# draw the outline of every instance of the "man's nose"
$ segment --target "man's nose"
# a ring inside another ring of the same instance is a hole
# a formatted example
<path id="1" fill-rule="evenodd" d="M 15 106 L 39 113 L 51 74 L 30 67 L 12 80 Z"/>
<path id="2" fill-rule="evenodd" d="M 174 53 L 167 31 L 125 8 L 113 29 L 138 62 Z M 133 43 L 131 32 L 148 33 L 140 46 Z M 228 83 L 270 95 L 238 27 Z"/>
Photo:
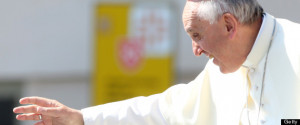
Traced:
<path id="1" fill-rule="evenodd" d="M 196 56 L 200 56 L 202 54 L 203 50 L 204 49 L 201 49 L 200 45 L 194 41 L 192 41 L 192 46 L 194 55 Z"/>

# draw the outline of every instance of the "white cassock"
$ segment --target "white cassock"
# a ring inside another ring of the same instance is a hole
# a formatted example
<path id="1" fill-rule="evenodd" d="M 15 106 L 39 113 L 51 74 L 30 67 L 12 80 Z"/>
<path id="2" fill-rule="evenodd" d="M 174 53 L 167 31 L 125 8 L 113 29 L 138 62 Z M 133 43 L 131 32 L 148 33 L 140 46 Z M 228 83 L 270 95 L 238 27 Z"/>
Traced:
<path id="1" fill-rule="evenodd" d="M 300 25 L 284 19 L 274 19 L 274 17 L 268 14 L 264 14 L 262 25 L 253 47 L 242 67 L 234 73 L 227 74 L 223 74 L 219 71 L 219 67 L 213 64 L 212 60 L 209 61 L 205 68 L 196 79 L 187 84 L 178 84 L 171 87 L 162 93 L 146 97 L 138 97 L 127 100 L 82 109 L 85 125 L 231 125 L 248 124 L 255 125 L 259 124 L 274 125 L 281 125 L 281 119 L 300 119 Z"/>

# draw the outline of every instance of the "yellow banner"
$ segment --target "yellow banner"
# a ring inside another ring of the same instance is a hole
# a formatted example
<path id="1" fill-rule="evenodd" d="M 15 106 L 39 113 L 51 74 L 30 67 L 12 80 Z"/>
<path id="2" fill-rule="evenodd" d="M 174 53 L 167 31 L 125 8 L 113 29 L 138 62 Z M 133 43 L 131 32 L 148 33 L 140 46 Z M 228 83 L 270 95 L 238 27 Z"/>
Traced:
<path id="1" fill-rule="evenodd" d="M 171 41 L 163 38 L 168 36 L 167 35 L 162 37 L 153 30 L 167 34 L 169 33 L 168 28 L 170 27 L 161 26 L 162 20 L 167 22 L 171 19 L 160 19 L 157 12 L 153 11 L 152 15 L 155 15 L 149 19 L 143 19 L 145 14 L 152 13 L 151 9 L 140 12 L 144 5 L 116 4 L 101 4 L 95 8 L 95 54 L 95 65 L 93 75 L 93 105 L 101 104 L 109 102 L 121 100 L 137 96 L 146 96 L 162 92 L 167 88 L 168 88 L 173 81 L 173 72 L 171 50 L 169 45 Z M 152 24 L 146 21 L 156 20 L 161 22 Z M 159 28 L 152 29 L 156 26 Z"/>

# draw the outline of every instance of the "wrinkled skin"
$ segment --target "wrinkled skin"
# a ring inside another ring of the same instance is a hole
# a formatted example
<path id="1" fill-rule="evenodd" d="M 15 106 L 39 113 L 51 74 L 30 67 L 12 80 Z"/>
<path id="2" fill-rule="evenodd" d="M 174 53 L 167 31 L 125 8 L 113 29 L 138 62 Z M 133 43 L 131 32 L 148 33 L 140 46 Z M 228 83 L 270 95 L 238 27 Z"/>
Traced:
<path id="1" fill-rule="evenodd" d="M 259 30 L 261 24 L 261 20 L 255 23 L 250 25 L 246 25 L 240 24 L 236 18 L 232 14 L 228 13 L 223 14 L 217 21 L 212 24 L 209 23 L 209 21 L 200 18 L 197 14 L 197 8 L 200 6 L 198 2 L 192 1 L 187 1 L 184 10 L 182 18 L 184 27 L 191 39 L 192 43 L 193 52 L 197 57 L 204 53 L 206 55 L 213 58 L 214 64 L 218 65 L 222 73 L 230 73 L 238 70 L 246 59 L 253 45 Z"/>

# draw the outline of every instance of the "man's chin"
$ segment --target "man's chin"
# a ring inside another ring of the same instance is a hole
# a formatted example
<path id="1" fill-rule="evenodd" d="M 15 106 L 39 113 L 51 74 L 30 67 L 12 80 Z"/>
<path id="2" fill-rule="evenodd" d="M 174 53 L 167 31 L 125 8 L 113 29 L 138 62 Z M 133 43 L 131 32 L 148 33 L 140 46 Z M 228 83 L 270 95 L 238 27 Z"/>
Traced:
<path id="1" fill-rule="evenodd" d="M 212 59 L 214 64 L 218 66 L 219 66 L 219 62 L 217 60 L 217 58 L 216 60 L 214 57 L 209 59 Z"/>
<path id="2" fill-rule="evenodd" d="M 220 64 L 218 60 L 214 58 L 212 58 L 214 64 L 218 66 L 221 73 L 226 74 L 234 72 L 235 71 L 232 71 Z"/>
<path id="3" fill-rule="evenodd" d="M 233 73 L 229 71 L 220 67 L 219 68 L 220 72 L 224 74 Z"/>

